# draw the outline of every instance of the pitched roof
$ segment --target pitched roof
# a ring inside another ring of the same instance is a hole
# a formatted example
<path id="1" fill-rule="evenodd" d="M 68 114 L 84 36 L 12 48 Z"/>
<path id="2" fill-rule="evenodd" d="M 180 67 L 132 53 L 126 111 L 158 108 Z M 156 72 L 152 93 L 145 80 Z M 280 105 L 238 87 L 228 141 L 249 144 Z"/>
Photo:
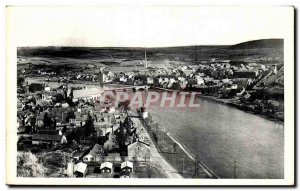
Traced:
<path id="1" fill-rule="evenodd" d="M 102 169 L 106 167 L 107 168 L 113 169 L 112 168 L 113 164 L 110 162 L 105 162 L 100 165 L 100 169 Z"/>
<path id="2" fill-rule="evenodd" d="M 59 134 L 59 130 L 39 130 L 38 129 L 37 134 L 41 134 L 54 135 L 58 135 Z"/>
<path id="3" fill-rule="evenodd" d="M 97 144 L 95 144 L 93 148 L 89 153 L 89 154 L 94 156 L 98 153 L 101 148 L 101 145 Z"/>
<path id="4" fill-rule="evenodd" d="M 89 89 L 74 90 L 73 93 L 73 97 L 76 98 L 82 98 L 89 97 L 95 95 L 99 95 L 104 91 L 100 88 L 87 88 Z"/>
<path id="5" fill-rule="evenodd" d="M 87 164 L 81 162 L 79 163 L 75 166 L 75 171 L 82 173 L 86 173 L 85 172 L 87 168 Z"/>
<path id="6" fill-rule="evenodd" d="M 126 167 L 134 168 L 133 167 L 133 163 L 129 161 L 124 161 L 126 162 L 121 163 L 121 169 L 125 168 Z"/>
<path id="7" fill-rule="evenodd" d="M 75 115 L 76 120 L 79 121 L 86 121 L 88 117 L 87 115 L 83 115 L 80 113 L 76 112 Z"/>
<path id="8" fill-rule="evenodd" d="M 61 141 L 62 137 L 62 135 L 58 135 L 44 134 L 34 134 L 33 133 L 32 140 L 37 141 L 54 141 L 58 142 Z"/>
<path id="9" fill-rule="evenodd" d="M 146 147 L 147 148 L 151 147 L 150 146 L 150 144 L 148 143 L 146 143 L 142 141 L 139 140 L 135 142 L 129 145 L 128 144 L 128 149 L 133 148 L 131 147 L 135 148 L 133 146 L 137 145 Z"/>

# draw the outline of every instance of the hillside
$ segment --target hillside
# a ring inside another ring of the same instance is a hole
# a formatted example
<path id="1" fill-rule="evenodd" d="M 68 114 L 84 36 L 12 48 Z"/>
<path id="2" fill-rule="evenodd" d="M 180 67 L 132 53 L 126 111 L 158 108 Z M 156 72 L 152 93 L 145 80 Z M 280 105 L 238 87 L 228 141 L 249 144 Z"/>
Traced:
<path id="1" fill-rule="evenodd" d="M 141 47 L 55 47 L 51 46 L 47 47 L 18 47 L 17 52 L 18 58 L 22 58 L 27 63 L 40 63 L 33 60 L 34 59 L 39 59 L 44 58 L 43 63 L 46 59 L 46 62 L 59 64 L 60 63 L 82 63 L 91 64 L 95 63 L 103 64 L 107 66 L 117 66 L 122 63 L 127 65 L 127 62 L 133 65 L 139 64 L 144 58 L 146 50 L 148 61 L 157 62 L 165 62 L 165 60 L 195 64 L 202 60 L 208 60 L 212 58 L 227 59 L 237 61 L 242 60 L 248 62 L 261 62 L 270 61 L 283 62 L 283 39 L 265 39 L 263 40 L 258 40 L 246 42 L 231 46 L 192 46 L 170 47 L 143 48 Z M 25 63 L 20 61 L 18 64 Z M 69 62 L 70 58 L 73 61 Z"/>
<path id="2" fill-rule="evenodd" d="M 262 40 L 257 40 L 249 41 L 241 43 L 231 46 L 231 49 L 251 49 L 268 48 L 283 49 L 283 39 L 260 39 Z"/>

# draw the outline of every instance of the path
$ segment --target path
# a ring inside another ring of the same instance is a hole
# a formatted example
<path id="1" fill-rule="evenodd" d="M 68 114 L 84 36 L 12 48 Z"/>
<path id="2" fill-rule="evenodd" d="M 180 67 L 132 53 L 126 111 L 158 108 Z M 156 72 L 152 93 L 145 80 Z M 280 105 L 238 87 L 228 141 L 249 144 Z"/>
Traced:
<path id="1" fill-rule="evenodd" d="M 168 163 L 158 151 L 146 130 L 144 128 L 142 124 L 141 123 L 140 119 L 136 118 L 132 118 L 133 122 L 136 124 L 137 124 L 139 135 L 141 138 L 142 136 L 145 142 L 150 143 L 151 162 L 155 164 L 159 164 L 162 168 L 166 174 L 169 178 L 183 178 L 174 168 L 173 166 Z"/>

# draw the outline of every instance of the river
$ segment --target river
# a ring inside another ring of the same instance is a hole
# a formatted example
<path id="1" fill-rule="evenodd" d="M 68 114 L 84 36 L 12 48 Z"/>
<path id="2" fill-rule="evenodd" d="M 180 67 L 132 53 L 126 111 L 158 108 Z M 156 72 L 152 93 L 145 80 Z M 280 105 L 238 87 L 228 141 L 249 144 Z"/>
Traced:
<path id="1" fill-rule="evenodd" d="M 209 100 L 202 99 L 201 97 L 196 97 L 196 102 L 202 106 L 195 111 L 172 109 L 164 109 L 162 110 L 158 107 L 151 108 L 150 112 L 156 121 L 179 141 L 184 145 L 216 174 L 222 178 L 283 178 L 284 174 L 284 129 L 283 125 L 255 115 Z M 56 82 L 45 83 L 52 87 L 57 87 L 62 84 Z M 30 82 L 45 82 L 44 80 L 30 79 Z M 81 84 L 68 84 L 71 86 L 84 86 Z M 98 87 L 97 85 L 83 85 L 89 87 Z"/>
<path id="2" fill-rule="evenodd" d="M 166 109 L 162 110 L 157 108 L 151 108 L 151 112 L 156 121 L 160 122 L 161 126 L 173 135 L 204 163 L 220 177 L 225 178 L 283 178 L 284 172 L 284 130 L 283 125 L 243 111 L 205 99 L 197 98 L 196 102 L 201 104 L 201 108 L 195 111 L 172 109 Z"/>

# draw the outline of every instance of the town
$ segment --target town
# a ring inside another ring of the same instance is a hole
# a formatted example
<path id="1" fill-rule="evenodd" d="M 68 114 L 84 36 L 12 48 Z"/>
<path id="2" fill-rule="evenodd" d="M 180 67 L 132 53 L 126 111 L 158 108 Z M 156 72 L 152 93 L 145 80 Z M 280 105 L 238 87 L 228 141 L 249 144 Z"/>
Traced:
<path id="1" fill-rule="evenodd" d="M 214 178 L 217 176 L 197 160 L 193 158 L 191 173 L 187 173 L 189 167 L 182 162 L 173 160 L 181 151 L 173 140 L 166 138 L 167 133 L 159 134 L 157 129 L 163 129 L 159 124 L 155 123 L 147 109 L 143 107 L 131 108 L 126 100 L 116 102 L 113 96 L 107 96 L 104 91 L 109 91 L 115 94 L 119 92 L 137 92 L 158 91 L 179 92 L 183 91 L 194 92 L 199 92 L 201 98 L 213 100 L 220 103 L 262 116 L 271 120 L 283 121 L 283 80 L 284 66 L 281 59 L 270 58 L 245 61 L 235 61 L 218 58 L 211 58 L 183 65 L 176 65 L 169 61 L 162 62 L 158 65 L 151 61 L 145 50 L 144 59 L 140 60 L 139 69 L 116 71 L 90 64 L 87 69 L 65 66 L 51 66 L 27 63 L 24 57 L 18 58 L 18 78 L 17 117 L 18 147 L 18 176 L 57 177 L 141 178 L 188 177 Z M 164 143 L 168 154 L 163 154 L 159 146 Z M 164 163 L 166 159 L 171 165 Z M 177 166 L 178 162 L 181 170 Z M 162 139 L 161 143 L 158 139 Z"/>

